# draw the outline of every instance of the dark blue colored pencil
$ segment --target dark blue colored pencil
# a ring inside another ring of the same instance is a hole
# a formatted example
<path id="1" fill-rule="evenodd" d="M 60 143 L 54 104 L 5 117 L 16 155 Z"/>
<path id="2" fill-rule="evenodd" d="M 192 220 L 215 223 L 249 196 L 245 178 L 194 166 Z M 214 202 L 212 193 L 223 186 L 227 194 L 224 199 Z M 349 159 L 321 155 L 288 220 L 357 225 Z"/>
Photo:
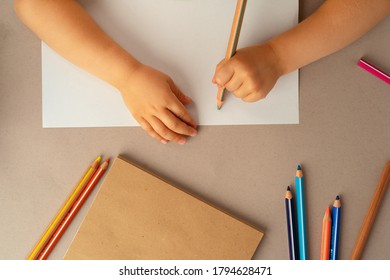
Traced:
<path id="1" fill-rule="evenodd" d="M 288 185 L 285 200 L 286 213 L 287 225 L 288 240 L 289 248 L 289 252 L 290 260 L 299 260 L 299 253 L 298 242 L 297 229 L 295 213 L 294 209 L 293 198 L 291 190 L 289 186 Z"/>

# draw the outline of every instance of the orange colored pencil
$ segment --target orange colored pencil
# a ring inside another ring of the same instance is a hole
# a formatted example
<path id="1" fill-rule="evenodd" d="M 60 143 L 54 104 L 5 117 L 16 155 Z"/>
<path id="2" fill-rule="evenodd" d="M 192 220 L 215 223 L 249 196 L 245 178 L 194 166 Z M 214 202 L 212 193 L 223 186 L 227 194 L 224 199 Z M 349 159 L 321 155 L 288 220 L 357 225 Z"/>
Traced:
<path id="1" fill-rule="evenodd" d="M 71 208 L 74 203 L 88 183 L 93 175 L 96 171 L 100 163 L 101 158 L 99 155 L 86 171 L 85 173 L 78 183 L 76 187 L 56 216 L 52 222 L 46 230 L 30 254 L 27 259 L 30 260 L 35 260 L 39 255 L 42 251 L 64 218 Z"/>
<path id="2" fill-rule="evenodd" d="M 231 29 L 227 50 L 225 56 L 225 60 L 229 60 L 235 53 L 237 48 L 239 38 L 242 24 L 245 10 L 247 2 L 247 0 L 238 0 L 237 3 L 234 17 Z M 220 88 L 218 89 L 217 98 L 217 109 L 221 109 L 223 105 L 225 92 L 227 90 L 224 88 Z"/>
<path id="3" fill-rule="evenodd" d="M 332 221 L 331 214 L 331 210 L 329 206 L 326 209 L 322 224 L 322 235 L 321 244 L 320 259 L 323 260 L 329 260 L 330 251 L 331 231 Z"/>
<path id="4" fill-rule="evenodd" d="M 102 163 L 89 182 L 83 191 L 75 202 L 73 206 L 66 216 L 63 221 L 57 229 L 45 247 L 42 251 L 37 260 L 45 260 L 49 255 L 70 224 L 94 188 L 100 180 L 106 170 L 107 170 L 109 162 L 109 158 L 106 161 Z"/>
<path id="5" fill-rule="evenodd" d="M 350 259 L 352 260 L 356 260 L 360 259 L 362 253 L 367 240 L 374 222 L 383 197 L 388 186 L 390 181 L 390 161 L 388 161 L 385 166 L 381 174 L 378 184 L 376 188 L 366 215 L 359 233 L 359 235 L 352 252 Z"/>

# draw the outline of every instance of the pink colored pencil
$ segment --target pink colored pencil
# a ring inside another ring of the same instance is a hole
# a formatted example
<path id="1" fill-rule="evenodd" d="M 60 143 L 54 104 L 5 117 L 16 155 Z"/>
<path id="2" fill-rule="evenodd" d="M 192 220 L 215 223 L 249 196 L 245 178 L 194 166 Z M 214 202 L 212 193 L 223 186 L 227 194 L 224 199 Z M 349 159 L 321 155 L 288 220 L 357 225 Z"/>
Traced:
<path id="1" fill-rule="evenodd" d="M 362 59 L 361 58 L 357 64 L 359 66 L 370 73 L 387 83 L 390 84 L 390 76 L 383 71 L 370 64 L 364 60 Z"/>

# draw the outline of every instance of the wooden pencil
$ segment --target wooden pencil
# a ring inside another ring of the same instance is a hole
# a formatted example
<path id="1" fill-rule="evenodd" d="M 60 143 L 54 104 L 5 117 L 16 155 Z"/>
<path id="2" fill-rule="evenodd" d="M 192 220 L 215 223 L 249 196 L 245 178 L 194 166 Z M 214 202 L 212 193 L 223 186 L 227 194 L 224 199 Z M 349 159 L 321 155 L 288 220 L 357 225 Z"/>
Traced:
<path id="1" fill-rule="evenodd" d="M 305 195 L 304 178 L 302 169 L 300 165 L 298 165 L 295 178 L 296 186 L 296 194 L 297 216 L 298 232 L 299 250 L 300 260 L 307 260 L 308 258 L 307 233 L 306 224 L 306 214 L 305 199 Z"/>
<path id="2" fill-rule="evenodd" d="M 68 227 L 84 203 L 107 169 L 109 162 L 109 158 L 104 162 L 103 162 L 90 180 L 87 185 L 74 204 L 70 210 L 47 244 L 38 257 L 38 260 L 45 260 L 49 255 Z"/>
<path id="3" fill-rule="evenodd" d="M 322 235 L 321 242 L 320 259 L 322 260 L 329 260 L 330 243 L 331 237 L 332 218 L 331 215 L 331 208 L 327 207 L 323 218 L 322 227 Z"/>
<path id="4" fill-rule="evenodd" d="M 351 260 L 355 260 L 360 259 L 367 240 L 374 222 L 383 197 L 384 195 L 390 180 L 390 159 L 386 164 L 383 170 L 379 181 L 376 188 L 369 207 L 361 228 L 356 242 L 353 249 L 352 253 L 350 257 Z"/>
<path id="5" fill-rule="evenodd" d="M 238 0 L 237 3 L 234 17 L 231 29 L 228 45 L 227 50 L 225 56 L 225 60 L 229 60 L 235 53 L 237 48 L 239 38 L 242 24 L 244 16 L 247 0 Z M 220 88 L 218 89 L 217 98 L 217 109 L 221 109 L 223 105 L 224 99 L 226 93 L 226 89 L 224 88 Z"/>
<path id="6" fill-rule="evenodd" d="M 382 80 L 388 84 L 390 84 L 390 75 L 379 69 L 366 61 L 362 59 L 361 58 L 357 64 L 359 66 L 365 70 L 378 78 Z"/>
<path id="7" fill-rule="evenodd" d="M 32 260 L 36 259 L 44 248 L 47 243 L 50 239 L 55 231 L 61 223 L 67 213 L 68 213 L 72 206 L 91 178 L 96 171 L 100 163 L 101 158 L 99 155 L 92 164 L 88 168 L 78 183 L 76 187 L 63 206 L 57 214 L 38 242 L 27 258 L 28 260 Z"/>
<path id="8" fill-rule="evenodd" d="M 336 260 L 338 259 L 339 249 L 340 224 L 341 212 L 341 203 L 339 195 L 337 195 L 332 208 L 332 226 L 331 235 L 330 250 L 329 259 L 332 260 Z"/>
<path id="9" fill-rule="evenodd" d="M 290 260 L 299 260 L 298 242 L 297 229 L 296 224 L 296 220 L 293 202 L 293 196 L 290 188 L 288 185 L 285 197 L 286 218 L 287 222 L 288 243 L 289 247 L 289 254 Z"/>

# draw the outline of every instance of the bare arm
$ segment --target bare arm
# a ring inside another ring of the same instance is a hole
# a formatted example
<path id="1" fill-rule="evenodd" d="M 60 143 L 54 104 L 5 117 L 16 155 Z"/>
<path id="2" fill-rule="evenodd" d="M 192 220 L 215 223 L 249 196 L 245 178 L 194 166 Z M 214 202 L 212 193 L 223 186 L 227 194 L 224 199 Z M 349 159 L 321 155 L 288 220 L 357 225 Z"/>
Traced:
<path id="1" fill-rule="evenodd" d="M 269 43 L 273 48 L 282 63 L 282 72 L 287 73 L 297 69 L 343 48 L 357 39 L 367 32 L 390 12 L 390 0 L 327 0 L 320 8 L 294 28 L 272 39 Z"/>
<path id="2" fill-rule="evenodd" d="M 183 95 L 168 76 L 139 62 L 106 34 L 76 1 L 72 0 L 14 0 L 15 10 L 19 18 L 34 32 L 53 49 L 65 58 L 94 75 L 104 80 L 119 89 L 127 106 L 135 118 L 151 136 L 164 143 L 170 140 L 183 144 L 186 140 L 185 136 L 194 136 L 196 132 L 195 128 L 196 124 L 183 105 L 192 102 L 189 98 Z"/>
<path id="3" fill-rule="evenodd" d="M 227 61 L 222 61 L 217 65 L 215 74 L 212 81 L 220 87 L 225 87 L 237 97 L 244 101 L 251 102 L 265 98 L 280 76 L 291 72 L 345 47 L 363 35 L 387 15 L 390 11 L 390 0 L 327 0 L 319 9 L 295 27 L 273 38 L 264 44 L 238 50 L 234 57 Z"/>

